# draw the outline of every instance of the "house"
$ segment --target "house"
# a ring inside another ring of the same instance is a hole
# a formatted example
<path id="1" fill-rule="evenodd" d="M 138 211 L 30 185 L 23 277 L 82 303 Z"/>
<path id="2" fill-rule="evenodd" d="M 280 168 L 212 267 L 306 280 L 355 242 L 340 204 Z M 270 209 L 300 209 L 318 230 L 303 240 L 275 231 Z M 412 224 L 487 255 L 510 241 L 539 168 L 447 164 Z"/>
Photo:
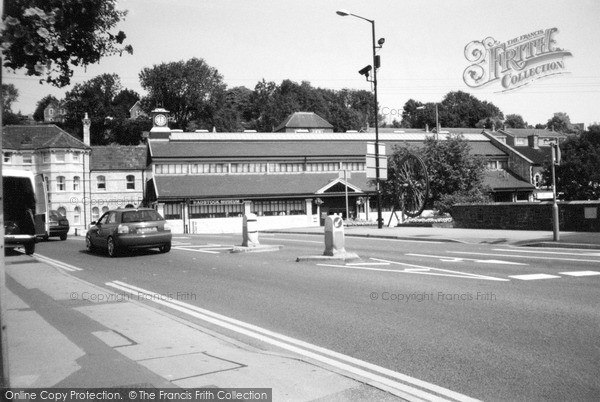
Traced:
<path id="1" fill-rule="evenodd" d="M 141 106 L 141 104 L 139 100 L 135 102 L 135 103 L 129 110 L 130 117 L 129 118 L 130 120 L 134 120 L 141 117 L 148 117 L 148 116 L 144 111 Z"/>
<path id="2" fill-rule="evenodd" d="M 55 125 L 43 125 L 7 126 L 3 127 L 2 145 L 3 149 L 3 165 L 15 168 L 31 171 L 35 174 L 43 174 L 47 188 L 49 209 L 58 211 L 69 219 L 72 231 L 83 232 L 89 221 L 86 217 L 89 211 L 87 203 L 90 194 L 86 184 L 88 173 L 91 148 L 80 140 L 69 134 Z"/>
<path id="3" fill-rule="evenodd" d="M 46 107 L 44 110 L 44 123 L 64 123 L 66 116 L 66 110 L 62 102 L 52 100 Z"/>

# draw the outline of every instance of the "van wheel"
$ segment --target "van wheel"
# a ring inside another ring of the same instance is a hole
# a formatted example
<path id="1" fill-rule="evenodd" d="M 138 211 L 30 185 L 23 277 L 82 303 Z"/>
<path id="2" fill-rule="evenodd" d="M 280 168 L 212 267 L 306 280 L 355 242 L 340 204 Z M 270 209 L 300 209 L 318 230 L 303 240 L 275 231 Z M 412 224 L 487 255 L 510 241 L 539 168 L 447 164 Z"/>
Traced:
<path id="1" fill-rule="evenodd" d="M 107 250 L 110 257 L 114 257 L 118 256 L 118 249 L 116 244 L 113 238 L 111 237 L 109 237 L 107 241 Z"/>
<path id="2" fill-rule="evenodd" d="M 171 243 L 167 243 L 160 247 L 159 246 L 159 251 L 162 253 L 166 253 L 170 251 L 171 247 Z"/>
<path id="3" fill-rule="evenodd" d="M 67 234 L 61 234 L 60 236 L 60 240 L 65 241 L 67 238 Z"/>
<path id="4" fill-rule="evenodd" d="M 31 255 L 34 254 L 35 250 L 35 243 L 33 242 L 24 245 L 25 252 L 27 255 Z"/>

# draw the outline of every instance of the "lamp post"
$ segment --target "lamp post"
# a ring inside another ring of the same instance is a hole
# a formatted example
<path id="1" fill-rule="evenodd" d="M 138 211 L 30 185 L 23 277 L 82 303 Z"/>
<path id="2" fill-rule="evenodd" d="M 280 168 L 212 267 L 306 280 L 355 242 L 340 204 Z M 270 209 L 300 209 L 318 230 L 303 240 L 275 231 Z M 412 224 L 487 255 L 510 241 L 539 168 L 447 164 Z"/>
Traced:
<path id="1" fill-rule="evenodd" d="M 335 12 L 341 16 L 352 16 L 366 21 L 372 24 L 372 31 L 373 69 L 373 79 L 369 82 L 373 82 L 374 94 L 375 131 L 375 156 L 376 178 L 377 208 L 377 216 L 378 228 L 381 229 L 383 220 L 382 218 L 381 199 L 380 178 L 379 143 L 378 116 L 377 82 L 377 70 L 380 64 L 378 56 L 376 54 L 376 49 L 381 48 L 384 42 L 384 38 L 380 38 L 376 45 L 375 26 L 375 21 L 349 12 L 345 10 L 339 10 Z M 369 72 L 371 69 L 369 65 L 359 71 L 360 74 L 365 75 L 368 81 Z"/>
<path id="2" fill-rule="evenodd" d="M 436 133 L 434 137 L 437 140 L 439 137 L 439 132 L 440 130 L 439 121 L 438 104 L 436 101 L 435 105 L 436 119 Z M 415 109 L 419 110 L 424 110 L 427 108 L 424 106 L 420 106 Z"/>

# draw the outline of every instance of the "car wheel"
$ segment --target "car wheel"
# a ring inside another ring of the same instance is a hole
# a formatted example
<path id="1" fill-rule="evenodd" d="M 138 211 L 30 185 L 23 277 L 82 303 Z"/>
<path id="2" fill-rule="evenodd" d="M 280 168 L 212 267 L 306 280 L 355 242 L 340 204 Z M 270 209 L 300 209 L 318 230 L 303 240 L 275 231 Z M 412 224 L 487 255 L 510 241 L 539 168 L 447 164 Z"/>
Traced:
<path id="1" fill-rule="evenodd" d="M 109 237 L 107 241 L 107 250 L 110 257 L 114 257 L 118 256 L 118 248 L 113 238 L 111 237 Z"/>
<path id="2" fill-rule="evenodd" d="M 87 235 L 86 236 L 86 247 L 87 251 L 91 253 L 95 251 L 95 248 L 92 242 L 89 234 Z"/>
<path id="3" fill-rule="evenodd" d="M 44 241 L 48 241 L 49 239 L 49 235 L 47 234 L 45 234 L 42 239 Z"/>
<path id="4" fill-rule="evenodd" d="M 159 246 L 159 251 L 163 253 L 166 253 L 170 251 L 171 247 L 171 243 L 167 243 L 160 247 Z"/>
<path id="5" fill-rule="evenodd" d="M 34 254 L 35 250 L 35 244 L 33 241 L 32 243 L 24 244 L 25 253 L 28 255 L 30 255 Z"/>
<path id="6" fill-rule="evenodd" d="M 67 238 L 67 234 L 61 234 L 60 236 L 60 240 L 65 241 Z"/>

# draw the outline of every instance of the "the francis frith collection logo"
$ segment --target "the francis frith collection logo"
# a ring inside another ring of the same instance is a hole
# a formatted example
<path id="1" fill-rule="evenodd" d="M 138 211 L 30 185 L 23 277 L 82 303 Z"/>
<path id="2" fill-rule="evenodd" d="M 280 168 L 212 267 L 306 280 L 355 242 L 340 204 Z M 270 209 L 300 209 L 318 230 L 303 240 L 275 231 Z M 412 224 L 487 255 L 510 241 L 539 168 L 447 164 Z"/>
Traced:
<path id="1" fill-rule="evenodd" d="M 464 81 L 469 87 L 478 88 L 495 83 L 499 84 L 501 88 L 499 92 L 511 91 L 529 84 L 538 79 L 554 75 L 567 73 L 564 58 L 573 55 L 568 51 L 557 47 L 555 36 L 558 32 L 558 28 L 551 28 L 522 35 L 502 43 L 490 37 L 480 41 L 473 41 L 466 45 L 464 53 L 466 58 L 472 64 L 465 69 L 463 76 Z"/>

